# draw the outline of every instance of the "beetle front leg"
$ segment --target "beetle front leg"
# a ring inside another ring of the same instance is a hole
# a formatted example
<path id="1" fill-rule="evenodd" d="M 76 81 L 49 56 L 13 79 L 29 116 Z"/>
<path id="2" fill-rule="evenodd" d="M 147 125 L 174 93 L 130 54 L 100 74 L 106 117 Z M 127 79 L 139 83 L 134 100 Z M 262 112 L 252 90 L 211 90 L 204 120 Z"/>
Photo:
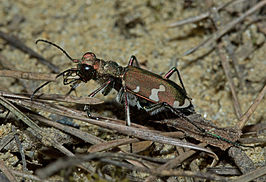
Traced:
<path id="1" fill-rule="evenodd" d="M 112 82 L 112 80 L 109 80 L 103 84 L 98 88 L 88 95 L 88 97 L 93 97 L 102 90 L 109 86 Z M 85 105 L 84 107 L 84 111 L 88 112 L 87 113 L 87 116 L 91 118 L 98 119 L 97 117 L 93 117 L 90 112 L 90 107 L 89 105 Z"/>
<path id="2" fill-rule="evenodd" d="M 76 80 L 71 86 L 71 88 L 65 96 L 69 96 L 71 93 L 71 92 L 75 91 L 75 90 L 79 85 L 81 82 L 81 80 Z"/>
<path id="3" fill-rule="evenodd" d="M 93 97 L 98 93 L 109 85 L 112 81 L 113 80 L 109 80 L 103 84 L 98 88 L 88 95 L 88 97 Z"/>
<path id="4" fill-rule="evenodd" d="M 139 67 L 138 68 L 140 67 L 137 59 L 134 55 L 132 55 L 129 61 L 128 65 L 130 66 L 134 66 L 133 63 L 134 65 L 134 61 L 135 63 L 135 67 Z"/>
<path id="5" fill-rule="evenodd" d="M 169 79 L 174 72 L 178 73 L 177 74 L 182 87 L 184 89 L 185 93 L 187 93 L 182 80 L 181 77 L 181 76 L 177 68 L 175 67 L 174 67 L 168 71 L 164 76 L 163 78 L 168 79 Z"/>

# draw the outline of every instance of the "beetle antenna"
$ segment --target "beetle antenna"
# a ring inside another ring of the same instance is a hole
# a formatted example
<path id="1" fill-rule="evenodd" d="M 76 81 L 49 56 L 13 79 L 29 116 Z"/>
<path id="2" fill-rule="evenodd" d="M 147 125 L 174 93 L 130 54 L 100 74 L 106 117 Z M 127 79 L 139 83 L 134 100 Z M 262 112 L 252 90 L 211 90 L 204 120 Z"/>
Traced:
<path id="1" fill-rule="evenodd" d="M 39 39 L 34 43 L 38 44 L 38 42 L 44 42 L 56 47 L 57 48 L 63 52 L 73 63 L 75 59 L 74 59 L 62 48 L 58 45 L 47 40 L 41 39 Z"/>

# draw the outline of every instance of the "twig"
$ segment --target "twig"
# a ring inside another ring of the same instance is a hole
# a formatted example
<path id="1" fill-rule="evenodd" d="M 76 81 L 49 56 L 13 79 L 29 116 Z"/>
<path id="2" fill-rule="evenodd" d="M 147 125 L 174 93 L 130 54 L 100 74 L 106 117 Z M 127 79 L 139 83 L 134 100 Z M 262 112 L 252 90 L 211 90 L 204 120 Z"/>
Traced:
<path id="1" fill-rule="evenodd" d="M 190 115 L 189 118 L 193 123 L 207 131 L 219 137 L 215 137 L 212 135 L 207 135 L 203 134 L 197 130 L 195 130 L 195 127 L 191 124 L 186 121 L 179 118 L 160 120 L 162 121 L 155 121 L 161 124 L 165 124 L 170 127 L 173 127 L 184 132 L 186 135 L 194 138 L 199 141 L 218 147 L 222 150 L 226 150 L 227 149 L 233 145 L 237 145 L 237 144 L 233 143 L 239 139 L 241 135 L 241 131 L 230 128 L 219 128 L 211 123 L 205 119 L 200 115 Z"/>
<path id="2" fill-rule="evenodd" d="M 53 146 L 68 156 L 74 156 L 74 154 L 59 143 L 49 136 L 50 135 L 46 133 L 35 123 L 27 116 L 23 113 L 11 103 L 6 99 L 4 97 L 0 96 L 0 104 L 1 104 L 9 110 L 26 124 L 41 136 L 42 136 L 42 141 L 46 146 L 47 144 Z"/>
<path id="3" fill-rule="evenodd" d="M 10 182 L 17 182 L 16 178 L 14 176 L 11 171 L 7 168 L 3 160 L 1 158 L 0 161 L 0 170 L 3 172 Z"/>
<path id="4" fill-rule="evenodd" d="M 233 160 L 236 165 L 240 170 L 243 174 L 245 174 L 250 171 L 255 170 L 255 166 L 251 159 L 239 148 L 235 147 L 231 147 L 228 152 L 229 156 L 232 157 Z"/>
<path id="5" fill-rule="evenodd" d="M 212 37 L 209 37 L 207 38 L 201 42 L 201 43 L 194 47 L 186 51 L 183 55 L 184 56 L 186 56 L 193 53 L 194 52 L 207 43 L 211 38 Z M 208 51 L 210 50 L 206 51 L 204 52 L 210 52 Z"/>
<path id="6" fill-rule="evenodd" d="M 13 132 L 15 133 L 14 135 L 15 139 L 19 152 L 21 156 L 23 171 L 28 171 L 27 166 L 25 155 L 23 147 L 19 139 L 17 133 L 16 135 L 15 129 L 13 125 L 12 127 L 12 132 Z"/>
<path id="7" fill-rule="evenodd" d="M 254 102 L 240 119 L 237 124 L 238 129 L 240 129 L 240 130 L 244 127 L 246 123 L 249 119 L 250 117 L 256 109 L 259 104 L 263 98 L 266 92 L 266 86 L 265 84 L 263 88 L 256 98 Z"/>
<path id="8" fill-rule="evenodd" d="M 226 24 L 223 28 L 219 30 L 210 37 L 206 39 L 209 41 L 204 40 L 204 46 L 207 47 L 211 45 L 219 39 L 226 33 L 230 30 L 237 24 L 241 22 L 247 17 L 255 12 L 261 8 L 266 5 L 266 0 L 262 0 L 264 1 L 261 1 L 248 10 L 239 17 Z M 194 51 L 189 51 L 189 54 L 193 53 L 195 51 L 200 47 L 196 45 L 197 49 L 191 49 Z M 212 49 L 213 47 L 214 46 L 210 46 L 212 47 L 208 49 Z M 203 45 L 201 42 L 199 45 Z M 188 55 L 188 53 L 185 54 Z"/>
<path id="9" fill-rule="evenodd" d="M 109 141 L 102 143 L 97 144 L 90 147 L 88 151 L 88 152 L 92 153 L 94 152 L 98 152 L 110 149 L 111 148 L 117 147 L 121 145 L 131 144 L 132 143 L 139 142 L 140 140 L 136 138 L 127 138 L 123 139 L 120 139 Z"/>
<path id="10" fill-rule="evenodd" d="M 12 132 L 7 135 L 1 138 L 0 143 L 0 151 L 8 144 L 14 139 L 14 134 L 15 136 L 16 132 Z"/>
<path id="11" fill-rule="evenodd" d="M 23 178 L 32 180 L 37 181 L 46 182 L 50 182 L 52 181 L 46 180 L 41 179 L 34 175 L 23 172 L 18 171 L 14 170 L 11 170 L 13 174 L 17 175 L 15 176 L 23 177 Z"/>
<path id="12" fill-rule="evenodd" d="M 64 102 L 82 104 L 87 104 L 91 105 L 102 104 L 103 102 L 102 100 L 95 98 L 84 97 L 68 96 L 56 94 L 46 94 L 38 95 L 37 93 L 36 98 L 33 99 L 36 101 L 53 101 Z M 5 92 L 0 90 L 0 96 L 7 97 L 5 98 L 10 98 L 23 99 L 30 100 L 31 98 L 30 99 L 31 94 L 16 94 L 8 92 Z"/>
<path id="13" fill-rule="evenodd" d="M 79 138 L 88 143 L 93 144 L 98 144 L 100 143 L 104 145 L 105 141 L 104 140 L 97 137 L 86 132 L 82 132 L 82 131 L 72 127 L 66 126 L 56 122 L 54 122 L 48 119 L 43 117 L 36 114 L 30 114 L 31 117 L 53 127 L 54 127 L 63 131 Z"/>
<path id="14" fill-rule="evenodd" d="M 248 137 L 250 138 L 240 138 L 239 141 L 240 142 L 243 144 L 253 144 L 254 145 L 256 143 L 262 144 L 262 145 L 266 143 L 266 140 L 264 136 L 264 138 L 252 137 L 253 138 Z"/>
<path id="15" fill-rule="evenodd" d="M 75 155 L 61 144 L 52 138 L 51 138 L 50 134 L 45 132 L 35 123 L 27 116 L 23 113 L 11 103 L 6 99 L 4 97 L 0 96 L 0 104 L 1 104 L 9 110 L 26 124 L 31 128 L 40 136 L 41 136 L 42 140 L 41 140 L 44 145 L 49 145 L 54 147 L 63 153 L 68 156 L 74 157 Z M 93 170 L 93 167 L 87 164 L 85 164 L 81 166 L 80 167 L 90 172 L 94 171 Z"/>
<path id="16" fill-rule="evenodd" d="M 235 70 L 236 75 L 239 81 L 240 90 L 241 89 L 245 88 L 244 87 L 244 83 L 242 75 L 240 71 L 239 65 L 238 63 L 238 59 L 235 55 L 233 48 L 233 46 L 228 37 L 228 35 L 224 37 L 227 45 L 225 48 L 228 53 L 229 56 L 232 61 L 234 70 Z"/>
<path id="17" fill-rule="evenodd" d="M 231 147 L 228 152 L 229 156 L 232 157 L 235 163 L 242 173 L 242 174 L 246 174 L 242 177 L 244 178 L 238 177 L 240 178 L 239 180 L 243 179 L 245 182 L 245 179 L 249 181 L 251 181 L 247 179 L 254 179 L 260 177 L 258 176 L 262 176 L 262 177 L 259 178 L 258 181 L 266 181 L 266 176 L 264 176 L 261 175 L 265 174 L 265 166 L 257 171 L 255 166 L 251 159 L 240 149 L 235 147 Z M 250 178 L 249 176 L 250 174 Z"/>
<path id="18" fill-rule="evenodd" d="M 225 55 L 225 51 L 223 51 L 223 47 L 222 43 L 218 43 L 217 50 L 218 53 L 221 60 L 223 69 L 225 73 L 227 79 L 229 83 L 233 98 L 233 103 L 236 115 L 238 119 L 241 117 L 242 113 L 238 98 L 236 91 L 236 88 L 233 81 L 232 76 L 231 78 L 229 63 L 227 58 Z M 216 9 L 213 9 L 212 12 L 212 17 L 211 15 L 214 24 L 217 29 L 219 30 L 223 23 Z M 227 44 L 231 45 L 231 44 L 229 40 L 228 35 L 224 35 L 226 36 L 222 37 L 222 41 L 226 42 Z M 232 60 L 233 58 L 235 63 L 235 69 L 236 67 L 239 68 L 236 65 L 237 60 L 235 58 L 234 54 L 229 54 Z M 228 46 L 227 46 L 226 50 L 229 52 L 232 52 Z M 236 68 L 235 71 L 237 71 Z M 237 75 L 239 75 L 238 73 Z"/>
<path id="19" fill-rule="evenodd" d="M 224 47 L 226 50 L 229 56 L 232 61 L 235 72 L 240 83 L 240 88 L 243 88 L 243 80 L 240 74 L 238 63 L 238 61 L 235 55 L 233 50 L 233 46 L 230 40 L 229 39 L 229 35 L 227 34 L 222 37 L 222 41 L 226 43 L 227 46 Z M 222 19 L 221 19 L 217 9 L 213 8 L 212 8 L 211 12 L 211 16 L 210 16 L 216 28 L 216 29 L 220 29 L 222 26 L 224 24 Z M 225 56 L 225 62 L 229 69 L 229 67 L 228 62 Z M 220 50 L 222 50 L 221 48 Z M 219 50 L 219 47 L 218 48 Z M 240 110 L 240 107 L 239 108 Z"/>
<path id="20" fill-rule="evenodd" d="M 194 23 L 202 20 L 209 17 L 212 14 L 209 12 L 205 13 L 204 13 L 200 15 L 187 18 L 183 20 L 175 22 L 167 26 L 170 28 L 178 27 L 179 26 L 190 23 Z M 233 2 L 235 1 L 233 0 L 230 1 L 217 7 L 217 9 L 218 11 L 223 9 L 225 8 Z"/>
<path id="21" fill-rule="evenodd" d="M 114 158 L 122 159 L 123 160 L 127 159 L 131 160 L 135 160 L 139 161 L 139 160 L 133 157 L 126 154 L 120 153 L 110 153 L 106 152 L 104 153 L 93 153 L 86 155 L 81 155 L 77 157 L 79 158 L 74 158 L 60 159 L 55 162 L 50 164 L 46 167 L 36 172 L 41 179 L 44 179 L 48 177 L 52 174 L 60 170 L 61 169 L 71 166 L 79 164 L 86 161 L 96 160 L 115 165 L 120 167 L 124 167 L 129 169 L 147 173 L 158 176 L 183 176 L 196 177 L 205 179 L 220 180 L 224 181 L 227 179 L 219 176 L 205 173 L 199 173 L 201 172 L 196 173 L 189 171 L 166 170 L 165 169 L 160 171 L 152 170 L 147 168 L 134 166 L 124 162 L 114 160 Z M 108 158 L 112 158 L 113 159 L 108 159 Z"/>
<path id="22" fill-rule="evenodd" d="M 23 106 L 42 109 L 42 110 L 60 115 L 69 117 L 71 118 L 80 120 L 109 129 L 119 131 L 117 132 L 121 133 L 139 138 L 146 140 L 149 140 L 161 143 L 184 147 L 198 150 L 206 152 L 212 154 L 212 156 L 216 159 L 218 159 L 215 153 L 212 152 L 212 151 L 196 145 L 180 141 L 180 140 L 164 136 L 156 133 L 151 130 L 144 129 L 125 126 L 126 125 L 120 125 L 108 122 L 109 121 L 106 122 L 88 118 L 80 115 L 78 111 L 77 112 L 65 113 L 67 112 L 62 112 L 64 107 L 60 105 L 60 109 L 55 108 L 53 105 L 46 105 L 49 103 L 43 103 L 31 101 L 20 101 L 22 100 L 17 101 L 13 99 L 9 100 Z"/>
<path id="23" fill-rule="evenodd" d="M 54 72 L 57 73 L 59 72 L 59 68 L 44 58 L 36 52 L 27 46 L 20 40 L 1 31 L 0 32 L 0 37 L 6 41 L 13 46 L 28 54 L 33 57 L 40 61 L 40 63 L 44 64 L 45 65 Z"/>
<path id="24" fill-rule="evenodd" d="M 242 113 L 238 98 L 236 91 L 236 89 L 233 81 L 229 71 L 230 70 L 228 61 L 223 50 L 222 51 L 223 46 L 222 43 L 219 43 L 218 46 L 218 50 L 217 50 L 219 55 L 221 59 L 222 65 L 227 79 L 229 83 L 230 89 L 232 93 L 233 99 L 233 103 L 236 114 L 238 119 L 241 117 Z"/>
<path id="25" fill-rule="evenodd" d="M 215 167 L 207 167 L 206 171 L 207 169 L 207 173 L 208 172 L 222 176 L 240 176 L 242 174 L 236 166 L 232 167 L 234 166 L 231 167 L 227 166 L 219 166 Z"/>
<path id="26" fill-rule="evenodd" d="M 103 162 L 112 164 L 119 167 L 124 167 L 131 170 L 138 171 L 151 174 L 151 175 L 164 177 L 179 176 L 191 177 L 195 178 L 199 178 L 217 181 L 227 181 L 227 178 L 219 176 L 212 174 L 200 172 L 185 171 L 175 170 L 165 170 L 165 169 L 160 171 L 152 170 L 148 168 L 141 167 L 130 165 L 127 163 L 118 161 L 110 160 L 104 158 L 99 159 L 99 160 Z"/>
<path id="27" fill-rule="evenodd" d="M 247 182 L 252 181 L 257 178 L 266 174 L 266 166 L 264 166 L 262 167 L 250 172 L 238 177 L 231 180 L 229 181 L 236 182 Z M 265 176 L 264 177 L 265 179 Z"/>
<path id="28" fill-rule="evenodd" d="M 12 70 L 17 66 L 15 65 L 3 55 L 1 53 L 0 56 L 0 63 L 3 67 L 2 69 L 8 70 Z M 18 79 L 18 82 L 21 83 L 21 84 L 24 88 L 26 91 L 30 92 L 32 91 L 30 87 L 29 89 L 29 86 L 24 80 Z M 2 90 L 8 90 L 6 89 L 0 88 Z"/>
<path id="29" fill-rule="evenodd" d="M 101 104 L 104 102 L 101 100 L 96 98 L 82 97 L 68 96 L 56 94 L 44 94 L 38 95 L 37 93 L 36 97 L 38 98 L 34 98 L 34 101 L 41 101 L 43 102 L 47 100 L 48 101 L 68 102 L 68 103 L 87 104 L 92 105 L 97 104 Z M 0 96 L 2 96 L 8 98 L 31 100 L 30 96 L 32 95 L 28 94 L 16 94 L 8 92 L 5 92 L 0 90 Z M 67 112 L 73 113 L 77 115 L 78 114 L 81 116 L 87 116 L 87 114 L 83 112 L 64 107 L 62 108 L 61 109 L 59 105 L 57 105 L 57 108 L 62 110 L 58 112 L 60 112 L 63 110 L 67 110 Z M 103 120 L 107 120 L 111 121 L 115 123 L 124 124 L 124 122 L 125 121 L 121 120 L 100 116 L 95 116 L 98 118 Z M 138 124 L 132 123 L 132 126 L 139 128 L 147 129 L 147 127 Z M 49 108 L 45 108 L 48 110 L 49 110 Z"/>
<path id="30" fill-rule="evenodd" d="M 155 169 L 156 171 L 165 170 L 173 169 L 174 168 L 181 164 L 182 162 L 197 152 L 195 151 L 191 150 L 186 152 L 182 155 L 178 156 L 175 158 L 164 164 L 159 167 L 160 168 Z M 144 181 L 147 182 L 151 182 L 156 180 L 156 177 L 155 176 L 151 176 L 149 177 Z M 203 147 L 204 147 L 208 144 L 201 143 L 203 144 L 198 144 Z"/>
<path id="31" fill-rule="evenodd" d="M 29 118 L 25 115 L 11 103 L 6 99 L 4 97 L 0 96 L 0 104 L 7 108 L 9 110 L 20 119 L 31 128 L 38 133 L 41 133 L 42 131 L 42 129 L 35 123 Z"/>
<path id="32" fill-rule="evenodd" d="M 0 77 L 10 77 L 20 79 L 34 80 L 49 81 L 56 81 L 56 78 L 57 74 L 45 73 L 26 72 L 22 71 L 10 70 L 0 70 Z"/>
<path id="33" fill-rule="evenodd" d="M 212 38 L 213 39 L 211 39 L 206 43 L 206 47 L 207 46 L 211 43 L 216 41 L 222 36 L 230 30 L 237 24 L 243 21 L 245 18 L 254 13 L 265 5 L 266 5 L 266 0 L 262 0 L 264 1 L 261 1 L 255 5 L 247 11 L 244 13 L 239 17 L 230 22 L 226 25 L 225 25 L 223 29 L 221 29 L 214 34 Z"/>
<path id="34" fill-rule="evenodd" d="M 89 148 L 88 152 L 90 152 L 90 153 L 103 151 L 112 148 L 117 147 L 123 145 L 139 142 L 140 140 L 136 138 L 126 138 L 124 139 L 118 139 L 110 141 L 104 142 L 106 143 L 102 143 L 96 144 L 94 145 Z M 180 135 L 182 134 L 179 132 L 160 132 L 162 135 L 171 137 L 172 136 L 177 137 L 175 136 Z M 156 132 L 155 130 L 154 132 Z M 181 133 L 184 134 L 182 136 L 185 134 Z"/>

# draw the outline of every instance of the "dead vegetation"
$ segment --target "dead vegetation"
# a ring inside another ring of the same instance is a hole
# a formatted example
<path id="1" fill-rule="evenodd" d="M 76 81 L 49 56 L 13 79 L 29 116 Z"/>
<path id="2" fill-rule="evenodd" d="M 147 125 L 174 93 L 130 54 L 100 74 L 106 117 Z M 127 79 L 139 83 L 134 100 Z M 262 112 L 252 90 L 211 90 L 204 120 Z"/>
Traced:
<path id="1" fill-rule="evenodd" d="M 259 105 L 262 101 L 266 91 L 265 78 L 259 81 L 261 89 L 258 93 L 254 93 L 254 101 L 246 112 L 241 109 L 242 103 L 237 94 L 248 87 L 243 69 L 239 64 L 239 60 L 245 60 L 252 54 L 256 54 L 256 50 L 265 47 L 266 23 L 265 19 L 266 7 L 266 0 L 256 1 L 247 1 L 243 0 L 231 1 L 218 6 L 211 1 L 205 0 L 206 5 L 209 6 L 209 11 L 199 15 L 165 25 L 169 28 L 174 28 L 192 23 L 199 25 L 207 24 L 212 31 L 206 39 L 193 48 L 185 52 L 179 59 L 188 60 L 184 68 L 198 61 L 198 58 L 208 56 L 210 52 L 216 52 L 227 83 L 224 87 L 228 87 L 231 93 L 233 106 L 237 120 L 234 127 L 228 128 L 219 128 L 199 114 L 188 116 L 198 125 L 215 133 L 233 142 L 238 141 L 241 145 L 237 146 L 217 138 L 202 135 L 195 127 L 188 122 L 179 118 L 165 119 L 144 118 L 132 116 L 133 123 L 131 127 L 125 126 L 124 120 L 95 113 L 96 119 L 88 118 L 81 108 L 82 104 L 91 104 L 96 111 L 107 110 L 114 113 L 123 111 L 120 106 L 114 105 L 119 108 L 108 107 L 108 103 L 104 103 L 100 100 L 95 98 L 68 96 L 57 94 L 40 94 L 31 101 L 31 92 L 14 94 L 0 84 L 1 123 L 0 158 L 1 181 L 19 181 L 23 179 L 27 181 L 76 181 L 83 177 L 90 181 L 153 181 L 157 180 L 166 181 L 190 180 L 195 181 L 207 180 L 212 181 L 265 181 L 265 163 L 261 166 L 256 166 L 244 151 L 251 146 L 254 150 L 257 146 L 265 148 L 265 121 L 254 125 L 246 125 L 249 119 Z M 12 70 L 13 67 L 0 52 L 0 61 L 2 66 L 0 77 L 10 77 L 18 79 L 17 84 L 27 87 L 22 80 L 55 81 L 56 74 L 49 74 Z M 145 24 L 141 16 L 137 14 L 132 18 L 128 18 L 125 13 L 119 13 L 114 27 L 118 28 L 125 39 L 134 38 L 141 36 L 130 31 L 140 25 L 145 33 Z M 37 59 L 54 73 L 58 73 L 59 68 L 32 50 L 21 41 L 10 34 L 0 31 L 0 36 L 5 42 Z M 243 32 L 252 26 L 259 32 L 255 35 L 251 35 L 252 42 L 244 41 Z M 139 6 L 147 6 L 155 11 L 160 11 L 160 5 L 154 5 L 150 2 Z M 199 5 L 195 2 L 184 1 L 184 9 Z M 133 153 L 129 152 L 129 143 L 133 147 Z M 194 61 L 190 56 L 195 54 Z M 32 88 L 24 88 L 26 92 Z M 118 2 L 116 8 L 120 8 Z M 175 41 L 174 37 L 169 41 Z M 204 50 L 197 54 L 200 49 Z"/>

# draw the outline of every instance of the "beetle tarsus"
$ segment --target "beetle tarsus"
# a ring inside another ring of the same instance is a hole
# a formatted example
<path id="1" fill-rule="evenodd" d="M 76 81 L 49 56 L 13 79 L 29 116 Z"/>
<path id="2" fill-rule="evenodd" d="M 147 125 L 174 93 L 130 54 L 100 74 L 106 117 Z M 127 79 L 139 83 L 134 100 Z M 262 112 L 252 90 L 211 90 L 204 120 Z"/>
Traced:
<path id="1" fill-rule="evenodd" d="M 85 105 L 84 107 L 84 111 L 87 113 L 87 117 L 91 118 L 92 119 L 99 120 L 99 117 L 96 117 L 91 114 L 91 110 L 89 105 Z"/>

